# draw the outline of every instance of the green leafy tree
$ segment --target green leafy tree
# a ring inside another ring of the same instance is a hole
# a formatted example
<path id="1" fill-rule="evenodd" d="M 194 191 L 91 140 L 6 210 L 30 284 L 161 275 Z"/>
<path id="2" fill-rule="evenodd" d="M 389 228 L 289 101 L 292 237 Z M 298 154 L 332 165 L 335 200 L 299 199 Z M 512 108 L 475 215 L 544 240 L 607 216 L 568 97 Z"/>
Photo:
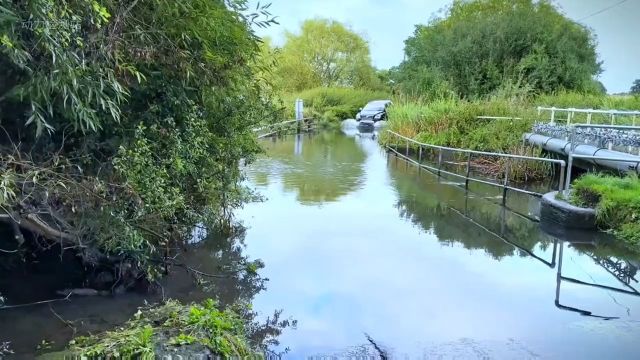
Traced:
<path id="1" fill-rule="evenodd" d="M 368 87 L 377 81 L 374 69 L 371 64 L 369 46 L 363 38 L 340 23 L 332 20 L 316 19 L 304 21 L 299 34 L 286 33 L 286 42 L 280 52 L 279 63 L 276 73 L 282 89 L 289 91 L 297 91 L 317 87 Z"/>
<path id="2" fill-rule="evenodd" d="M 238 164 L 241 159 L 251 160 L 259 150 L 252 130 L 259 122 L 279 117 L 268 89 L 261 80 L 260 39 L 251 31 L 254 25 L 267 26 L 273 22 L 265 6 L 250 13 L 244 0 L 187 0 L 178 2 L 161 0 L 30 0 L 20 1 L 0 0 L 0 201 L 0 215 L 7 215 L 21 226 L 67 248 L 74 248 L 91 264 L 105 263 L 105 259 L 114 259 L 149 274 L 158 269 L 158 263 L 171 249 L 189 239 L 194 226 L 226 223 L 232 209 L 246 200 L 249 193 L 240 183 L 241 175 Z"/>
<path id="3" fill-rule="evenodd" d="M 633 83 L 632 88 L 631 86 L 630 92 L 631 94 L 640 95 L 640 79 L 636 79 Z"/>
<path id="4" fill-rule="evenodd" d="M 595 38 L 588 28 L 565 17 L 549 1 L 517 0 L 483 0 L 465 1 L 455 0 L 442 17 L 433 19 L 428 25 L 418 25 L 413 35 L 405 41 L 406 59 L 395 74 L 395 79 L 403 84 L 405 90 L 434 93 L 450 90 L 464 97 L 474 97 L 488 95 L 498 90 L 503 85 L 525 89 L 529 92 L 550 92 L 562 89 L 573 90 L 600 90 L 594 84 L 594 77 L 602 71 L 597 58 Z"/>

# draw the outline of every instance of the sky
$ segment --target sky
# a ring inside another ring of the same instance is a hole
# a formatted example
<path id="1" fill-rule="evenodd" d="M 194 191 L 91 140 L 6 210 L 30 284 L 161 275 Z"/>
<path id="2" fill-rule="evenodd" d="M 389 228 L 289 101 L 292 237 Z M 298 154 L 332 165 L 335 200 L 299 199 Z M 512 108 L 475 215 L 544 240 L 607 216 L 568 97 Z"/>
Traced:
<path id="1" fill-rule="evenodd" d="M 278 46 L 282 44 L 284 31 L 297 32 L 303 20 L 314 18 L 329 18 L 342 22 L 369 41 L 373 65 L 383 70 L 397 65 L 404 59 L 404 41 L 413 34 L 415 25 L 427 23 L 434 15 L 450 4 L 452 0 L 270 0 L 272 4 L 270 9 L 272 14 L 278 17 L 279 25 L 257 30 L 260 35 L 271 37 Z M 634 79 L 640 78 L 640 22 L 637 18 L 640 14 L 640 0 L 556 0 L 555 2 L 567 16 L 591 28 L 596 34 L 598 41 L 598 50 L 604 69 L 600 79 L 610 93 L 627 92 Z"/>

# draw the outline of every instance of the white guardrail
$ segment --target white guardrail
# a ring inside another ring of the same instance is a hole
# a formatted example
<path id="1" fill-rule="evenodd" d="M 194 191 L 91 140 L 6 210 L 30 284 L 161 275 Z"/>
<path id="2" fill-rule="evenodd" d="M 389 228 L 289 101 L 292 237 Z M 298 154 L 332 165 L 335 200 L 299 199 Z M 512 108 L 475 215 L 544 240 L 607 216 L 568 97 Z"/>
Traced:
<path id="1" fill-rule="evenodd" d="M 561 120 L 566 122 L 567 125 L 572 125 L 574 122 L 576 114 L 586 114 L 586 124 L 589 125 L 593 122 L 593 115 L 601 115 L 609 119 L 611 125 L 615 125 L 616 121 L 616 118 L 625 117 L 631 117 L 631 122 L 634 127 L 639 116 L 640 118 L 640 111 L 604 110 L 589 109 L 567 108 L 545 107 L 539 106 L 541 107 L 537 107 L 538 116 L 542 116 L 543 112 L 550 112 L 550 123 L 555 124 L 557 119 L 557 115 L 566 114 L 566 118 Z"/>

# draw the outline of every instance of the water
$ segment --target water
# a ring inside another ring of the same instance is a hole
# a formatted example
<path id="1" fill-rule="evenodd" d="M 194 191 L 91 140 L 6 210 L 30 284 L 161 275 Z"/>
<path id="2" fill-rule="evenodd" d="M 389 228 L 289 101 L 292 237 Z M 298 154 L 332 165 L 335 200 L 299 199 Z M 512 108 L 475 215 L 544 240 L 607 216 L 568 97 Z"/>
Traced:
<path id="1" fill-rule="evenodd" d="M 293 136 L 277 140 L 263 140 L 266 154 L 246 169 L 247 184 L 263 195 L 266 201 L 246 205 L 236 216 L 248 229 L 231 238 L 213 237 L 192 247 L 180 260 L 206 272 L 217 273 L 244 267 L 249 261 L 261 259 L 266 266 L 256 275 L 238 274 L 211 284 L 211 289 L 198 289 L 185 272 L 177 268 L 163 283 L 163 294 L 133 293 L 113 298 L 96 297 L 0 311 L 0 342 L 10 341 L 19 358 L 32 358 L 36 346 L 43 338 L 53 342 L 52 349 L 62 348 L 76 329 L 79 333 L 110 328 L 130 317 L 142 303 L 158 301 L 163 295 L 189 302 L 213 296 L 224 304 L 252 301 L 261 319 L 282 308 L 284 316 L 298 320 L 298 328 L 284 331 L 280 349 L 291 348 L 285 358 L 296 359 L 319 355 L 373 354 L 365 333 L 396 358 L 517 359 L 603 358 L 630 359 L 640 358 L 640 298 L 633 293 L 639 261 L 609 243 L 606 237 L 581 234 L 550 234 L 531 221 L 494 203 L 495 194 L 488 190 L 469 194 L 454 181 L 438 178 L 392 156 L 388 157 L 375 140 L 376 134 L 360 134 L 353 130 L 348 136 L 339 133 Z M 38 292 L 38 300 L 50 297 L 36 282 L 21 278 L 21 284 L 41 289 L 12 292 L 7 304 L 30 301 L 26 293 Z M 510 197 L 510 205 L 532 214 L 536 212 L 537 202 L 524 196 Z"/>
<path id="2" fill-rule="evenodd" d="M 344 354 L 366 343 L 365 333 L 397 356 L 449 358 L 640 358 L 640 296 L 577 283 L 571 279 L 633 291 L 617 278 L 636 286 L 637 259 L 626 259 L 613 247 L 578 243 L 602 241 L 596 237 L 571 236 L 572 243 L 564 243 L 540 230 L 539 225 L 434 176 L 393 157 L 387 158 L 371 135 L 350 137 L 326 133 L 314 137 L 302 136 L 264 143 L 268 155 L 246 170 L 251 183 L 267 198 L 266 202 L 251 204 L 238 214 L 247 226 L 247 254 L 265 260 L 264 276 L 270 278 L 268 289 L 253 300 L 257 309 L 280 307 L 299 321 L 298 330 L 285 332 L 280 341 L 291 349 L 290 359 L 319 355 Z M 588 313 L 613 319 L 609 320 L 583 315 Z M 560 260 L 562 281 L 557 282 Z M 608 272 L 618 270 L 618 278 Z M 596 262 L 610 262 L 604 267 Z"/>

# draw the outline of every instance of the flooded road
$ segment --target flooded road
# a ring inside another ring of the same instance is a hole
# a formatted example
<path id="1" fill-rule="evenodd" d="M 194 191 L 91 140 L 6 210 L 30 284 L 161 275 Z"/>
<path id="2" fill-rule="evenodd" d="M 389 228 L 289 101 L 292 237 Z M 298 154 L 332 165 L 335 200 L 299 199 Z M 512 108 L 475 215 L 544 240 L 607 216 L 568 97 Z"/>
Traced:
<path id="1" fill-rule="evenodd" d="M 586 236 L 574 236 L 566 243 L 540 230 L 539 225 L 445 181 L 385 153 L 370 136 L 348 136 L 328 133 L 264 142 L 268 154 L 246 170 L 251 183 L 268 200 L 247 206 L 237 215 L 248 227 L 246 240 L 248 256 L 263 259 L 266 265 L 262 274 L 270 279 L 267 290 L 254 298 L 255 309 L 282 308 L 299 322 L 297 330 L 286 331 L 280 341 L 291 349 L 288 358 L 352 354 L 367 342 L 366 334 L 397 357 L 422 358 L 594 358 L 636 358 L 640 357 L 640 299 L 635 292 L 638 260 L 625 258 L 623 253 L 607 245 L 579 244 L 601 240 Z"/>
<path id="2" fill-rule="evenodd" d="M 0 342 L 10 341 L 17 358 L 32 358 L 37 344 L 45 338 L 53 350 L 63 347 L 74 334 L 99 331 L 120 324 L 146 302 L 159 301 L 164 296 L 190 302 L 213 296 L 223 304 L 252 302 L 260 320 L 277 310 L 298 321 L 297 329 L 287 329 L 279 338 L 286 359 L 376 354 L 367 336 L 393 358 L 478 359 L 637 359 L 640 355 L 640 298 L 637 292 L 639 259 L 607 243 L 607 237 L 583 235 L 550 235 L 533 222 L 492 202 L 492 189 L 477 189 L 474 193 L 385 153 L 372 136 L 329 132 L 261 141 L 267 153 L 245 169 L 248 185 L 264 196 L 264 201 L 248 204 L 235 215 L 247 228 L 230 238 L 212 237 L 192 247 L 181 259 L 187 264 L 208 273 L 225 273 L 232 269 L 259 268 L 258 273 L 240 271 L 203 289 L 196 287 L 188 274 L 177 269 L 162 282 L 162 294 L 131 294 L 115 297 L 84 298 L 0 311 Z M 50 291 L 27 279 L 13 287 L 0 283 L 8 304 L 50 298 Z M 511 206 L 535 214 L 537 201 L 523 196 L 510 198 Z M 40 288 L 41 298 L 29 298 L 21 287 Z"/>

